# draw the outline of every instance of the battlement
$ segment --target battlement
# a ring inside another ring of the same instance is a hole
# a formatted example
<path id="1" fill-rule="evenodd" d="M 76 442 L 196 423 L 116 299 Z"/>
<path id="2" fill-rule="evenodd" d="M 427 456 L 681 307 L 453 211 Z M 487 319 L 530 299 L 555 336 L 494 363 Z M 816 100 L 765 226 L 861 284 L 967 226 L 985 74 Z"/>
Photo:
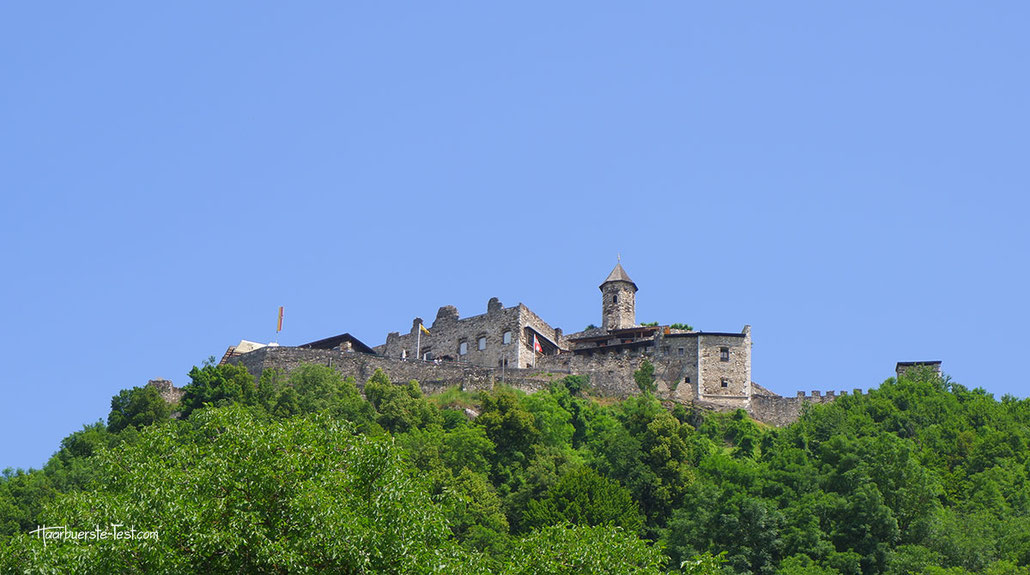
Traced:
<path id="1" fill-rule="evenodd" d="M 909 371 L 917 371 L 927 369 L 934 372 L 939 378 L 942 374 L 941 366 L 942 362 L 937 359 L 932 361 L 897 362 L 896 367 L 896 377 L 900 379 L 906 376 Z"/>
<path id="2" fill-rule="evenodd" d="M 838 397 L 850 395 L 848 391 L 844 390 L 838 392 L 833 390 L 824 391 L 816 390 L 812 390 L 809 395 L 802 391 L 797 391 L 796 398 L 802 400 L 810 402 L 831 402 Z M 859 396 L 868 394 L 861 389 L 856 388 L 851 393 Z"/>
<path id="3" fill-rule="evenodd" d="M 381 369 L 394 381 L 418 380 L 427 394 L 456 385 L 466 389 L 489 389 L 498 381 L 528 391 L 543 389 L 553 380 L 569 374 L 589 376 L 594 393 L 606 397 L 623 398 L 640 393 L 634 376 L 645 360 L 653 365 L 655 394 L 663 400 L 686 404 L 704 405 L 721 410 L 745 409 L 757 420 L 781 426 L 797 419 L 804 405 L 830 403 L 849 392 L 830 390 L 799 391 L 795 397 L 783 397 L 752 381 L 752 336 L 749 324 L 736 333 L 673 329 L 671 325 L 637 324 L 635 313 L 637 287 L 619 262 L 601 285 L 602 327 L 591 326 L 582 331 L 568 334 L 548 323 L 522 303 L 507 308 L 495 297 L 488 300 L 485 312 L 463 318 L 453 304 L 440 307 L 431 325 L 426 325 L 421 317 L 414 317 L 409 332 L 389 332 L 384 343 L 371 348 L 346 332 L 297 347 L 266 346 L 245 341 L 225 352 L 222 362 L 243 364 L 257 379 L 265 368 L 289 371 L 304 363 L 328 365 L 363 384 L 376 369 Z M 909 369 L 935 369 L 940 373 L 940 361 L 897 363 L 899 377 Z M 862 396 L 860 388 L 851 393 Z"/>
<path id="4" fill-rule="evenodd" d="M 332 367 L 345 376 L 354 377 L 360 387 L 379 368 L 394 382 L 417 380 L 426 394 L 434 394 L 456 386 L 468 391 L 489 390 L 499 383 L 530 393 L 547 389 L 552 382 L 568 375 L 588 375 L 593 392 L 604 397 L 623 398 L 640 394 L 632 375 L 640 366 L 641 358 L 621 355 L 589 357 L 567 354 L 551 357 L 531 368 L 485 367 L 466 362 L 389 357 L 340 348 L 320 349 L 305 347 L 267 346 L 244 353 L 231 355 L 226 362 L 242 365 L 257 379 L 265 369 L 278 369 L 289 372 L 304 364 L 314 364 Z M 745 409 L 753 419 L 770 425 L 785 426 L 797 420 L 806 405 L 831 403 L 841 397 L 868 395 L 868 391 L 857 389 L 850 391 L 822 390 L 800 391 L 794 396 L 780 396 L 756 384 L 749 386 L 753 393 L 742 395 L 695 395 L 689 385 L 669 385 L 682 377 L 677 362 L 653 356 L 658 387 L 657 396 L 664 400 L 720 411 Z"/>

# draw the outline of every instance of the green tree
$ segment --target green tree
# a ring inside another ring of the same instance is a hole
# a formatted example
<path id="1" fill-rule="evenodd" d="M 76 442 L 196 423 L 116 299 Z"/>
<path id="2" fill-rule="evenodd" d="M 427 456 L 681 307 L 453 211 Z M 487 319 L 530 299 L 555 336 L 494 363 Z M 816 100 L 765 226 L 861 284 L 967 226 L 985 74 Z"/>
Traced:
<path id="1" fill-rule="evenodd" d="M 563 407 L 560 400 L 568 397 L 568 391 L 563 387 L 554 386 L 554 391 L 542 391 L 524 397 L 521 403 L 534 417 L 534 425 L 540 432 L 540 441 L 546 445 L 558 447 L 571 446 L 575 428 L 572 422 L 572 414 Z"/>
<path id="2" fill-rule="evenodd" d="M 194 366 L 189 374 L 192 381 L 183 388 L 184 393 L 180 403 L 183 417 L 188 417 L 191 413 L 207 404 L 215 406 L 223 406 L 232 404 L 253 405 L 257 403 L 257 392 L 253 377 L 244 366 L 232 364 L 214 365 L 209 362 L 201 368 Z"/>
<path id="3" fill-rule="evenodd" d="M 633 373 L 634 380 L 641 392 L 645 394 L 653 394 L 657 389 L 656 380 L 654 374 L 655 369 L 653 364 L 646 359 L 641 362 L 640 368 Z"/>
<path id="4" fill-rule="evenodd" d="M 158 539 L 93 541 L 89 544 L 43 543 L 24 533 L 11 538 L 0 553 L 0 571 L 14 571 L 30 566 L 43 572 L 279 573 L 284 572 L 389 573 L 427 573 L 432 569 L 458 573 L 485 571 L 451 544 L 442 508 L 430 499 L 418 480 L 406 472 L 393 442 L 354 435 L 352 426 L 324 415 L 263 422 L 239 406 L 201 411 L 188 422 L 147 428 L 137 443 L 97 454 L 98 478 L 95 490 L 62 495 L 39 516 L 42 523 L 89 530 L 116 522 L 142 530 L 158 530 Z"/>
<path id="5" fill-rule="evenodd" d="M 432 424 L 442 424 L 443 418 L 438 408 L 425 399 L 417 382 L 413 380 L 405 385 L 394 385 L 381 370 L 377 369 L 365 386 L 364 390 L 367 399 L 378 413 L 377 421 L 385 429 L 392 432 L 402 432 L 407 430 Z"/>
<path id="6" fill-rule="evenodd" d="M 48 477 L 40 470 L 14 470 L 9 468 L 0 473 L 0 541 L 5 537 L 27 532 L 37 527 L 38 516 L 46 504 L 50 503 L 58 494 Z"/>
<path id="7" fill-rule="evenodd" d="M 555 525 L 536 531 L 520 540 L 514 547 L 510 561 L 502 572 L 506 575 L 600 575 L 604 574 L 621 575 L 657 575 L 663 573 L 668 560 L 658 548 L 649 545 L 630 532 L 616 526 L 579 526 Z"/>
<path id="8" fill-rule="evenodd" d="M 487 436 L 497 447 L 496 456 L 502 465 L 527 461 L 531 446 L 538 442 L 541 434 L 536 425 L 536 417 L 523 406 L 519 396 L 512 389 L 501 389 L 482 395 L 482 410 L 475 423 L 483 428 Z"/>
<path id="9" fill-rule="evenodd" d="M 166 421 L 171 417 L 172 408 L 161 396 L 156 388 L 149 386 L 121 390 L 111 401 L 111 410 L 108 416 L 108 427 L 111 432 L 117 432 L 129 426 L 139 428 L 156 423 Z"/>
<path id="10" fill-rule="evenodd" d="M 564 523 L 576 525 L 617 525 L 631 532 L 637 532 L 643 524 L 635 502 L 629 492 L 617 483 L 598 474 L 588 467 L 580 467 L 567 473 L 547 491 L 546 497 L 529 501 L 523 520 L 524 525 L 535 528 Z"/>
<path id="11" fill-rule="evenodd" d="M 456 538 L 470 548 L 486 552 L 495 557 L 500 556 L 508 551 L 510 541 L 508 535 L 509 527 L 501 500 L 493 486 L 485 475 L 463 468 L 457 475 L 449 477 L 444 488 L 447 494 L 445 501 L 446 515 L 450 527 Z M 490 565 L 496 570 L 497 563 Z"/>
<path id="12" fill-rule="evenodd" d="M 430 472 L 442 469 L 446 469 L 457 475 L 465 468 L 475 473 L 485 474 L 490 471 L 495 448 L 494 443 L 487 438 L 483 428 L 472 426 L 464 426 L 451 429 L 443 429 L 437 425 L 432 425 L 425 428 L 413 428 L 407 432 L 394 435 L 397 443 L 404 448 L 407 458 L 421 471 Z"/>
<path id="13" fill-rule="evenodd" d="M 779 568 L 776 571 L 776 575 L 840 575 L 840 572 L 833 568 L 822 566 L 804 554 L 799 554 L 787 558 L 780 562 Z"/>
<path id="14" fill-rule="evenodd" d="M 577 396 L 588 390 L 590 386 L 589 381 L 589 375 L 568 375 L 561 380 L 561 384 L 565 386 L 569 393 Z"/>

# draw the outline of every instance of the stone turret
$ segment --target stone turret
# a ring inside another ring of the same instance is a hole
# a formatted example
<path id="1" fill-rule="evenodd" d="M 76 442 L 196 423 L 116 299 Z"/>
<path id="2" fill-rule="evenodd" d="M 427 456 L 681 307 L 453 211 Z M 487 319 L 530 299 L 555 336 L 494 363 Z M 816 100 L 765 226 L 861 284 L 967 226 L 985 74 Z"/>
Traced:
<path id="1" fill-rule="evenodd" d="M 616 266 L 599 287 L 602 293 L 602 328 L 607 331 L 622 329 L 635 326 L 635 294 L 638 288 L 622 267 L 620 262 Z"/>

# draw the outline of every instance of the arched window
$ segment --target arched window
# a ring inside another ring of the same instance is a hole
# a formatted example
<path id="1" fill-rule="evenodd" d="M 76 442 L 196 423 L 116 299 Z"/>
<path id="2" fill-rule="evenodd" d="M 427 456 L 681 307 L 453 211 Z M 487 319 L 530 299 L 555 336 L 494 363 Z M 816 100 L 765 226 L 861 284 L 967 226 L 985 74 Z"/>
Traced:
<path id="1" fill-rule="evenodd" d="M 613 298 L 612 303 L 617 303 L 617 295 L 613 295 Z"/>

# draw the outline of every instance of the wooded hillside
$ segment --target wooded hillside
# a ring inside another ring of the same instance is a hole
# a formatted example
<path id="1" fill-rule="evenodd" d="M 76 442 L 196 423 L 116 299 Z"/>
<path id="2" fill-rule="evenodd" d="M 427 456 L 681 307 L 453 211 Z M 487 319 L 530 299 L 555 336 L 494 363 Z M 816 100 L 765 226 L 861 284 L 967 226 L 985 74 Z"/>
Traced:
<path id="1" fill-rule="evenodd" d="M 743 412 L 716 414 L 663 405 L 649 393 L 619 402 L 591 395 L 587 379 L 573 376 L 555 382 L 549 391 L 528 395 L 505 388 L 474 395 L 455 390 L 425 397 L 416 382 L 391 382 L 378 372 L 362 390 L 327 367 L 307 366 L 289 375 L 268 371 L 256 383 L 242 367 L 206 365 L 193 370 L 180 405 L 168 406 L 152 388 L 132 388 L 114 397 L 106 425 L 99 422 L 69 436 L 42 470 L 4 472 L 0 484 L 0 572 L 185 573 L 553 573 L 960 574 L 1030 574 L 1030 401 L 972 390 L 928 372 L 913 372 L 900 381 L 888 380 L 867 395 L 845 396 L 830 404 L 812 406 L 796 424 L 780 430 L 756 424 Z M 158 539 L 43 540 L 33 531 L 44 525 L 86 531 L 115 524 L 158 533 Z"/>

